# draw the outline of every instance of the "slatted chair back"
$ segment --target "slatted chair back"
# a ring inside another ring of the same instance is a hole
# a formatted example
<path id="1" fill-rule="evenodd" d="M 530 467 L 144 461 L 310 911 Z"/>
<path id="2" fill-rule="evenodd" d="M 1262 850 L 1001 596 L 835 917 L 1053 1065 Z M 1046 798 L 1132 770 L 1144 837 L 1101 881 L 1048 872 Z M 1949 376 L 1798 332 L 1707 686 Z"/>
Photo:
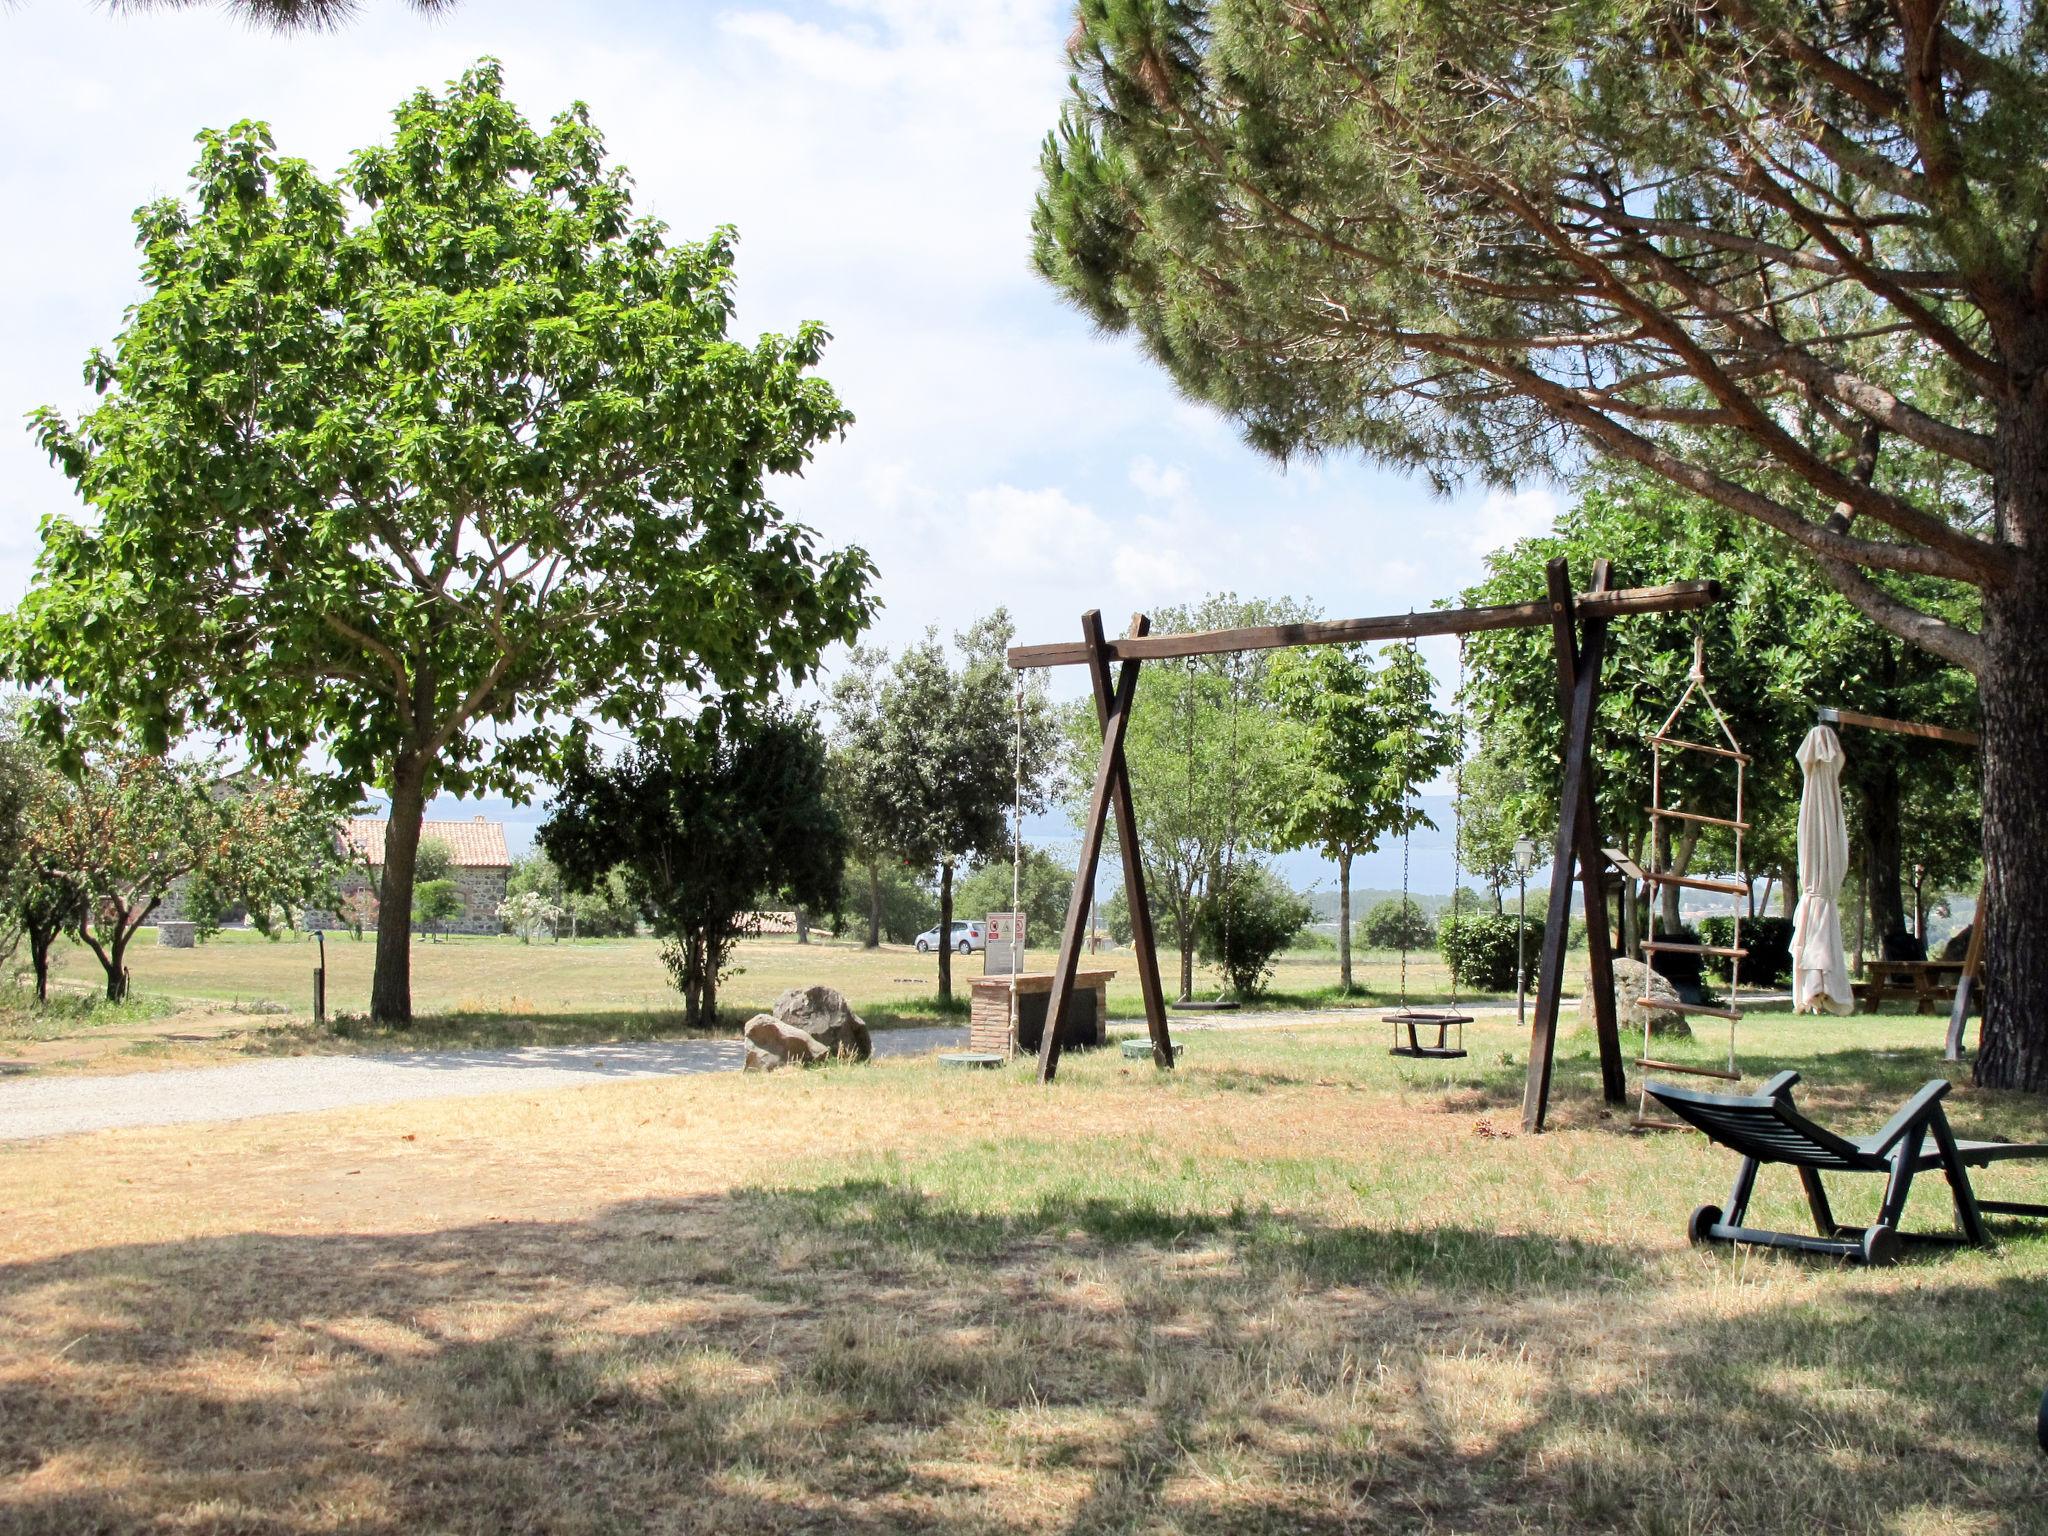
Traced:
<path id="1" fill-rule="evenodd" d="M 1700 1093 L 1660 1083 L 1647 1084 L 1648 1093 L 1673 1114 L 1705 1133 L 1713 1140 L 1747 1157 L 1819 1170 L 1876 1171 L 1886 1168 L 1885 1160 L 1807 1119 L 1783 1096 L 1773 1093 L 1744 1097 Z"/>

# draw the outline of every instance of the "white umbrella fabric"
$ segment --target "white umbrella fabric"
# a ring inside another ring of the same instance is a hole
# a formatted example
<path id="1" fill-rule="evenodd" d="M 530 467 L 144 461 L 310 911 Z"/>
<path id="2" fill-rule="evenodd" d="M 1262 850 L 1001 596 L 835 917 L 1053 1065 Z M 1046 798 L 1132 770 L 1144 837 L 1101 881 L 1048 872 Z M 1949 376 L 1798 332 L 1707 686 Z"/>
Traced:
<path id="1" fill-rule="evenodd" d="M 1794 1011 L 1846 1015 L 1854 1009 L 1840 925 L 1839 899 L 1848 864 L 1848 842 L 1840 788 L 1844 754 L 1833 730 L 1818 725 L 1808 732 L 1796 756 L 1805 776 L 1798 825 L 1797 850 L 1801 889 L 1792 938 Z"/>

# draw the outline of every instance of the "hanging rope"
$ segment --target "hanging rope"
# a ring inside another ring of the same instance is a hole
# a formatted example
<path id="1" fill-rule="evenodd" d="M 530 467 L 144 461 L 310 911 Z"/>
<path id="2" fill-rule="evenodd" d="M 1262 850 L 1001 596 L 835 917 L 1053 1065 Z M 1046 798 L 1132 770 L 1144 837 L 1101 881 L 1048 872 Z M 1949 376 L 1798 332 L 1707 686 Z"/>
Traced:
<path id="1" fill-rule="evenodd" d="M 1464 698 L 1466 671 L 1465 636 L 1459 635 L 1457 654 L 1457 690 L 1454 696 L 1454 755 L 1453 847 L 1454 857 L 1450 920 L 1450 954 L 1455 957 L 1458 953 L 1457 940 L 1462 872 L 1462 850 L 1461 846 L 1464 752 L 1467 719 Z M 1451 1010 L 1459 1013 L 1459 979 L 1456 964 L 1451 966 Z M 1462 1042 L 1462 1023 L 1458 1033 Z"/>
<path id="2" fill-rule="evenodd" d="M 1239 792 L 1238 713 L 1239 655 L 1233 652 L 1227 664 L 1230 775 L 1229 779 L 1223 866 L 1221 958 L 1223 974 L 1217 993 L 1219 1001 L 1232 986 L 1231 969 L 1232 910 L 1234 903 L 1234 872 Z"/>

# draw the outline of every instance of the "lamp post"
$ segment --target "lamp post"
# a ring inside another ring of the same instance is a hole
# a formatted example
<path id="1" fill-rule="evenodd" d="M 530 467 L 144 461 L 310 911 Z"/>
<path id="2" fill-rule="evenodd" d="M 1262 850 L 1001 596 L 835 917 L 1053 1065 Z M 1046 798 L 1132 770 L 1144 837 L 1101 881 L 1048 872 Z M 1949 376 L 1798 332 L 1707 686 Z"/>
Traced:
<path id="1" fill-rule="evenodd" d="M 1526 882 L 1528 873 L 1536 866 L 1537 850 L 1533 840 L 1525 836 L 1517 839 L 1513 848 L 1514 863 L 1518 878 L 1517 971 L 1517 1023 L 1526 1024 Z"/>

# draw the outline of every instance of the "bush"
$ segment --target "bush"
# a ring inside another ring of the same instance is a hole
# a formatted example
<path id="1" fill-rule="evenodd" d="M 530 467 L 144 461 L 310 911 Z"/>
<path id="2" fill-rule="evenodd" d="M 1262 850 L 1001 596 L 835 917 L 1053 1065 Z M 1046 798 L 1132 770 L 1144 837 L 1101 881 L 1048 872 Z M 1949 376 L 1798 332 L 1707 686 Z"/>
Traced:
<path id="1" fill-rule="evenodd" d="M 1495 992 L 1513 991 L 1517 982 L 1518 926 L 1515 913 L 1460 914 L 1455 923 L 1445 920 L 1438 929 L 1439 950 L 1460 985 L 1476 991 Z M 1544 940 L 1545 919 L 1531 915 L 1526 921 L 1526 963 L 1532 972 Z"/>
<path id="2" fill-rule="evenodd" d="M 1198 954 L 1207 962 L 1220 964 L 1236 996 L 1253 997 L 1262 992 L 1270 979 L 1273 960 L 1306 927 L 1313 913 L 1309 904 L 1286 887 L 1269 871 L 1259 866 L 1240 866 L 1222 890 L 1205 903 L 1196 921 Z M 1226 933 L 1229 953 L 1224 953 Z"/>
<path id="3" fill-rule="evenodd" d="M 1376 903 L 1365 915 L 1358 925 L 1357 934 L 1360 944 L 1367 948 L 1388 950 L 1426 948 L 1434 942 L 1435 923 L 1419 904 L 1409 898 L 1387 897 Z"/>
<path id="4" fill-rule="evenodd" d="M 1745 987 L 1767 988 L 1788 984 L 1792 973 L 1791 940 L 1793 921 L 1778 917 L 1751 917 L 1741 920 L 1743 946 L 1750 952 L 1742 962 L 1741 979 Z M 1733 947 L 1735 919 L 1727 915 L 1704 918 L 1698 925 L 1703 943 L 1723 947 Z M 1711 970 L 1724 981 L 1730 980 L 1733 967 L 1728 957 L 1708 957 Z"/>

